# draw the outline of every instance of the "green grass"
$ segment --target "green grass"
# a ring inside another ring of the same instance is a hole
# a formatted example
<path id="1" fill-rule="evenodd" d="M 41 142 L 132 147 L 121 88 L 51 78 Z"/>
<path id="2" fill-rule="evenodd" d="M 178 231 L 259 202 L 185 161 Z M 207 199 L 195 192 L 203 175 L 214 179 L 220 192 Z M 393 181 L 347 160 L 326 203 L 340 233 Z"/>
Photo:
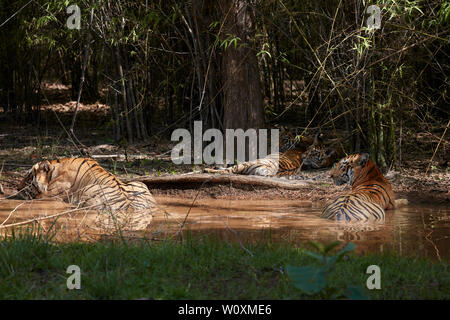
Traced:
<path id="1" fill-rule="evenodd" d="M 284 271 L 285 265 L 315 265 L 315 260 L 304 253 L 304 249 L 288 245 L 274 244 L 267 240 L 262 243 L 245 245 L 247 252 L 238 245 L 209 238 L 191 238 L 182 244 L 171 241 L 157 243 L 144 241 L 137 243 L 111 242 L 55 244 L 42 237 L 27 235 L 17 235 L 0 240 L 0 299 L 135 299 L 140 298 L 163 299 L 297 299 L 320 298 L 320 295 L 307 296 L 294 287 Z M 337 264 L 329 279 L 331 285 L 338 288 L 353 284 L 364 286 L 369 275 L 365 271 L 371 263 L 381 267 L 381 290 L 368 290 L 364 293 L 371 299 L 450 299 L 449 268 L 447 264 L 409 257 L 399 257 L 392 254 L 374 254 L 361 256 L 352 253 Z M 81 290 L 68 290 L 65 281 L 71 275 L 66 273 L 67 267 L 74 264 L 81 268 Z"/>

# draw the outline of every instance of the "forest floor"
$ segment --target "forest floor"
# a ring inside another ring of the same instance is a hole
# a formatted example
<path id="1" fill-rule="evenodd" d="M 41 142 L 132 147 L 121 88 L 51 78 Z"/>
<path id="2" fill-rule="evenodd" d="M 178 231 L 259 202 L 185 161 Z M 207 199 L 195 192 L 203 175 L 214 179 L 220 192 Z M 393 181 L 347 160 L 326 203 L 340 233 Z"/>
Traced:
<path id="1" fill-rule="evenodd" d="M 80 147 L 69 138 L 68 129 L 75 105 L 75 101 L 68 101 L 68 88 L 63 86 L 53 85 L 45 88 L 46 98 L 53 103 L 41 106 L 40 127 L 28 123 L 23 119 L 0 116 L 0 183 L 6 195 L 13 194 L 19 182 L 33 163 L 46 159 L 87 156 L 93 157 L 106 169 L 122 178 L 169 175 L 191 172 L 201 172 L 203 165 L 174 165 L 170 158 L 171 150 L 176 143 L 169 141 L 170 133 L 174 128 L 161 132 L 155 132 L 151 138 L 143 142 L 133 144 L 117 143 L 112 139 L 112 131 L 108 106 L 102 103 L 80 104 L 75 131 L 78 139 L 84 146 Z M 404 132 L 401 163 L 397 163 L 395 170 L 387 171 L 386 176 L 392 183 L 397 198 L 408 198 L 410 202 L 439 202 L 448 203 L 450 199 L 450 164 L 448 160 L 450 156 L 448 139 L 443 139 L 431 164 L 429 164 L 441 136 L 424 128 L 415 132 Z M 320 171 L 304 171 L 303 179 L 320 181 L 321 184 L 297 190 L 251 186 L 209 185 L 205 183 L 203 186 L 167 185 L 151 190 L 156 195 L 162 195 L 191 198 L 227 198 L 231 195 L 233 199 L 274 199 L 327 200 L 350 187 L 336 187 L 328 176 L 328 170 Z M 425 170 L 430 165 L 429 173 L 425 176 Z"/>

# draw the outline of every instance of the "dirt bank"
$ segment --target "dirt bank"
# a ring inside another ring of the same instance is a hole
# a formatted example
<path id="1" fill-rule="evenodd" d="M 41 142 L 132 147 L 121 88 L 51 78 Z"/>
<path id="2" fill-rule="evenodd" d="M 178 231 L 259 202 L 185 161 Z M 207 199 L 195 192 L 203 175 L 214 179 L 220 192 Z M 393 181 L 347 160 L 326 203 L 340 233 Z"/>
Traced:
<path id="1" fill-rule="evenodd" d="M 342 187 L 333 185 L 331 179 L 325 177 L 319 183 L 296 190 L 290 190 L 279 187 L 275 188 L 253 185 L 222 184 L 210 183 L 201 184 L 201 183 L 190 184 L 180 183 L 161 184 L 157 186 L 150 186 L 152 193 L 156 195 L 197 199 L 211 198 L 220 199 L 226 199 L 230 198 L 235 199 L 268 200 L 287 199 L 291 200 L 296 199 L 300 200 L 325 201 L 335 198 L 338 194 L 350 191 L 350 186 Z M 450 203 L 450 191 L 449 193 L 450 180 L 448 175 L 437 181 L 433 178 L 407 175 L 405 174 L 395 173 L 393 174 L 388 174 L 393 185 L 394 190 L 397 199 L 404 198 L 408 199 L 410 203 Z"/>
<path id="2" fill-rule="evenodd" d="M 180 198 L 199 199 L 211 198 L 215 199 L 258 200 L 276 200 L 285 199 L 294 200 L 327 201 L 342 193 L 351 191 L 350 186 L 336 186 L 328 176 L 329 170 L 318 172 L 311 171 L 304 173 L 305 185 L 294 190 L 278 186 L 272 187 L 255 184 L 243 184 L 230 182 L 226 183 L 218 183 L 209 181 L 199 182 L 193 182 L 177 181 L 176 177 L 184 177 L 180 175 L 170 175 L 174 180 L 170 182 L 149 183 L 148 185 L 152 193 L 157 196 L 167 196 Z M 391 182 L 397 199 L 404 198 L 408 199 L 410 203 L 450 203 L 450 175 L 445 173 L 433 174 L 426 176 L 404 170 L 400 172 L 390 172 L 385 174 Z M 24 175 L 25 171 L 19 171 L 7 170 L 2 173 L 2 184 L 6 196 L 14 193 L 17 185 Z M 122 179 L 127 180 L 144 179 L 136 174 L 118 174 Z M 283 184 L 292 180 L 272 178 L 272 180 L 278 180 Z"/>

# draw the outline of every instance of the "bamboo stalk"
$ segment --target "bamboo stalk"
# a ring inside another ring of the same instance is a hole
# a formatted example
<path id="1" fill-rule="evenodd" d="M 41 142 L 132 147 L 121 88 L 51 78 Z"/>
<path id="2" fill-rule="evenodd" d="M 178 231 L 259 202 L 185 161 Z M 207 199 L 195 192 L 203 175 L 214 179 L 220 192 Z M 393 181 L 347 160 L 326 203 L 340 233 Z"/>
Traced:
<path id="1" fill-rule="evenodd" d="M 126 130 L 128 135 L 128 140 L 131 144 L 133 141 L 132 126 L 128 108 L 128 106 L 126 88 L 125 80 L 124 76 L 123 67 L 121 62 L 119 49 L 117 45 L 114 51 L 116 59 L 116 64 L 120 79 L 122 94 L 122 99 L 123 107 L 125 115 Z"/>
<path id="2" fill-rule="evenodd" d="M 78 108 L 80 102 L 83 85 L 84 84 L 86 67 L 88 59 L 89 53 L 91 34 L 91 28 L 93 20 L 94 11 L 94 7 L 92 6 L 90 15 L 90 19 L 88 27 L 88 31 L 85 52 L 83 61 L 82 70 L 80 81 L 80 84 L 78 93 L 77 100 L 72 119 L 71 125 L 69 130 L 72 135 L 75 136 L 74 133 L 74 127 L 77 114 Z"/>
<path id="3" fill-rule="evenodd" d="M 445 135 L 450 124 L 450 120 L 449 120 L 444 131 L 444 132 L 441 137 L 438 143 L 438 144 L 435 149 L 431 159 L 430 160 L 424 175 L 427 175 L 430 168 L 433 160 L 442 141 Z"/>

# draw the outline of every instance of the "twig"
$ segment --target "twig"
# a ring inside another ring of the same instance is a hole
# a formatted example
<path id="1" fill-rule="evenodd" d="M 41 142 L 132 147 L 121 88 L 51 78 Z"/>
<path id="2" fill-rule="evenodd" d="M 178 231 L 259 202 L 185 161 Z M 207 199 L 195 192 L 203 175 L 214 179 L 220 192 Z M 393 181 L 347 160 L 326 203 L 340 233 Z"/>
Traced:
<path id="1" fill-rule="evenodd" d="M 0 201 L 12 198 L 16 196 L 22 192 L 22 191 L 26 189 L 26 187 L 22 188 L 21 190 L 19 190 L 15 193 L 6 197 L 2 198 L 0 198 Z"/>
<path id="2" fill-rule="evenodd" d="M 229 226 L 229 224 L 224 222 L 228 230 L 235 234 L 241 248 L 251 256 L 253 257 L 254 256 L 252 252 L 245 247 L 242 242 L 240 237 L 239 232 L 238 232 Z M 232 190 L 232 183 L 231 174 L 229 174 L 230 179 L 229 188 L 229 210 L 231 211 Z"/>
<path id="3" fill-rule="evenodd" d="M 66 214 L 82 210 L 84 210 L 95 207 L 98 207 L 98 204 L 94 205 L 88 206 L 87 207 L 77 208 L 59 213 L 53 215 L 42 217 L 37 218 L 33 218 L 33 219 L 11 224 L 5 225 L 0 225 L 0 229 L 5 228 L 16 226 L 23 225 L 48 219 L 54 218 Z"/>
<path id="4" fill-rule="evenodd" d="M 431 166 L 433 160 L 435 156 L 443 138 L 445 135 L 450 124 L 450 120 L 449 120 L 444 131 L 444 132 L 441 137 L 431 158 L 427 168 L 425 172 L 425 174 L 426 176 Z"/>
<path id="5" fill-rule="evenodd" d="M 29 164 L 25 164 L 9 163 L 4 163 L 3 161 L 2 168 L 3 166 L 12 167 L 28 167 L 30 166 Z"/>
<path id="6" fill-rule="evenodd" d="M 19 13 L 32 2 L 34 1 L 32 0 L 31 0 L 23 6 L 17 11 L 4 21 L 0 26 L 0 29 L 4 25 L 15 16 Z"/>
<path id="7" fill-rule="evenodd" d="M 14 208 L 9 214 L 7 218 L 0 224 L 0 226 L 3 226 L 9 219 L 16 210 L 24 204 L 26 203 L 24 202 L 21 203 Z"/>
<path id="8" fill-rule="evenodd" d="M 4 161 L 3 160 L 2 166 L 0 170 L 0 178 L 1 180 L 1 176 L 3 171 L 4 164 Z M 4 194 L 4 192 L 1 182 L 0 183 L 0 194 Z"/>
<path id="9" fill-rule="evenodd" d="M 90 17 L 90 21 L 88 26 L 88 30 L 86 48 L 82 67 L 82 71 L 80 80 L 80 84 L 76 105 L 74 111 L 70 128 L 70 133 L 76 138 L 73 131 L 76 117 L 80 100 L 83 86 L 85 78 L 85 72 L 89 53 L 91 34 L 91 28 L 93 20 L 94 11 L 94 7 L 92 7 L 91 10 Z"/>
<path id="10" fill-rule="evenodd" d="M 179 235 L 180 233 L 182 237 L 182 233 L 181 233 L 186 223 L 191 210 L 195 203 L 197 198 L 201 191 L 203 187 L 210 179 L 206 180 L 205 180 L 200 187 L 190 207 L 184 219 L 184 220 L 180 226 L 180 228 L 175 237 Z"/>

